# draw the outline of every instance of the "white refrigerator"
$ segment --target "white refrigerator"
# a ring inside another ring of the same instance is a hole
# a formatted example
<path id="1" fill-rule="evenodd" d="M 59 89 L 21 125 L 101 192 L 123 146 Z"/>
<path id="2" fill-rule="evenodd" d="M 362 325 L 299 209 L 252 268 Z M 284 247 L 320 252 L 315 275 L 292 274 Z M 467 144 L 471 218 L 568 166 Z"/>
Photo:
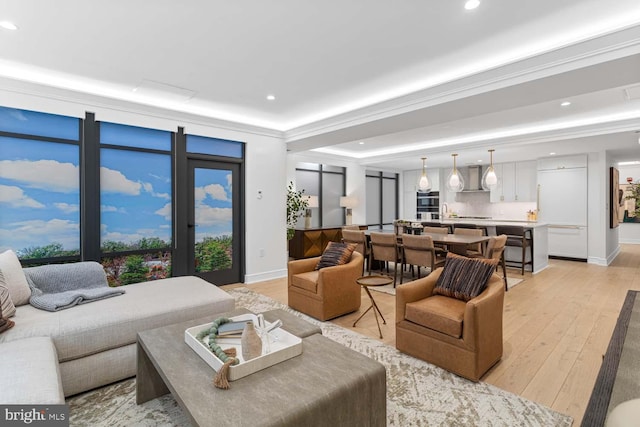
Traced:
<path id="1" fill-rule="evenodd" d="M 587 199 L 588 195 L 587 182 L 587 167 L 582 167 L 544 170 L 538 170 L 538 221 L 548 224 L 549 255 L 586 260 L 588 256 L 587 241 Z"/>

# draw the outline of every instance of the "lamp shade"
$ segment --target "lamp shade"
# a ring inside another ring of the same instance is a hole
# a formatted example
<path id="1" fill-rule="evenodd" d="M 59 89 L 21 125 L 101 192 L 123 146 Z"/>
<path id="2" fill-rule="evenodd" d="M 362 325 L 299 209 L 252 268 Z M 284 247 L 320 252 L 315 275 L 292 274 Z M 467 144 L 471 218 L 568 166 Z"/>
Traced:
<path id="1" fill-rule="evenodd" d="M 319 206 L 319 201 L 318 196 L 314 196 L 310 195 L 309 197 L 308 195 L 308 208 L 318 208 Z"/>
<path id="2" fill-rule="evenodd" d="M 426 172 L 426 157 L 421 157 L 422 163 L 422 172 L 417 184 L 419 191 L 423 192 L 427 192 L 431 191 L 431 184 Z"/>
<path id="3" fill-rule="evenodd" d="M 352 208 L 356 206 L 357 206 L 357 200 L 355 197 L 349 196 L 341 196 L 340 199 L 339 203 L 340 207 Z"/>
<path id="4" fill-rule="evenodd" d="M 495 150 L 491 149 L 487 151 L 489 151 L 490 155 L 490 165 L 484 173 L 481 181 L 481 185 L 484 190 L 492 190 L 496 188 L 498 183 L 498 178 L 496 174 L 495 170 L 493 166 L 493 159 L 492 155 Z"/>
<path id="5" fill-rule="evenodd" d="M 449 190 L 453 192 L 461 192 L 464 188 L 464 179 L 457 169 L 456 164 L 456 160 L 457 154 L 452 154 L 454 162 L 453 169 L 449 174 L 447 178 L 446 185 Z"/>

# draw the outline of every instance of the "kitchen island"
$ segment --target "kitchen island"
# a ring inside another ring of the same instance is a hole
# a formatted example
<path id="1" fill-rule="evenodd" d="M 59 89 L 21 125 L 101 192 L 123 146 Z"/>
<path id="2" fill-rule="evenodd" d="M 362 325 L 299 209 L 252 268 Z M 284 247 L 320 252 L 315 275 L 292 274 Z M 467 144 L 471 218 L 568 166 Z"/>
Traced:
<path id="1" fill-rule="evenodd" d="M 534 275 L 548 267 L 548 224 L 543 222 L 535 221 L 502 220 L 498 219 L 458 218 L 446 218 L 446 219 L 423 221 L 425 220 L 406 220 L 411 223 L 432 224 L 437 224 L 454 226 L 457 224 L 468 224 L 480 227 L 485 227 L 489 236 L 496 235 L 496 226 L 520 226 L 531 231 L 533 242 L 532 248 L 533 256 L 531 268 Z M 521 253 L 519 248 L 513 247 L 505 247 L 505 259 L 519 259 Z M 527 251 L 527 262 L 529 259 L 529 255 Z"/>

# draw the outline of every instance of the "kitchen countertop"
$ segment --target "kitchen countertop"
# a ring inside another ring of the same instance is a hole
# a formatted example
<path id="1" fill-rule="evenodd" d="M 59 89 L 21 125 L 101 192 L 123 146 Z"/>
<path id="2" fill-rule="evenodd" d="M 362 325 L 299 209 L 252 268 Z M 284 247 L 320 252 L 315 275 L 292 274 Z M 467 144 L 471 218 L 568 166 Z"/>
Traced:
<path id="1" fill-rule="evenodd" d="M 447 219 L 435 220 L 408 220 L 411 222 L 427 222 L 445 224 L 450 225 L 448 224 L 465 223 L 483 226 L 509 225 L 518 226 L 523 226 L 529 228 L 536 228 L 546 226 L 549 224 L 538 221 L 515 220 L 505 219 L 485 219 L 463 218 L 445 218 Z"/>

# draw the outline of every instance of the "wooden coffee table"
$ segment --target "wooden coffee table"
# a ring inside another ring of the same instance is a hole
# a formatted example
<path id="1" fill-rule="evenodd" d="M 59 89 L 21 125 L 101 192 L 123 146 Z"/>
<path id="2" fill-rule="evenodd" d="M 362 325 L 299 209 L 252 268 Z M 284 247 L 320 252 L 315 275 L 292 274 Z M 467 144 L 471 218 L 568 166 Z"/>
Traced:
<path id="1" fill-rule="evenodd" d="M 386 372 L 382 364 L 316 333 L 302 338 L 303 350 L 302 354 L 232 382 L 229 390 L 216 389 L 213 384 L 214 370 L 201 359 L 184 341 L 184 333 L 187 328 L 209 322 L 222 315 L 229 317 L 248 312 L 242 309 L 229 313 L 213 315 L 209 318 L 186 322 L 138 333 L 137 355 L 136 402 L 140 404 L 170 392 L 195 426 L 307 426 L 365 425 L 386 426 Z M 283 317 L 283 328 L 291 333 L 295 330 L 309 332 L 318 327 L 298 318 L 280 316 L 272 313 L 269 317 Z"/>
<path id="2" fill-rule="evenodd" d="M 383 320 L 383 324 L 387 324 L 369 289 L 368 288 L 372 286 L 384 286 L 393 283 L 393 278 L 381 275 L 372 275 L 368 276 L 362 276 L 355 281 L 363 287 L 371 300 L 371 304 L 352 325 L 355 327 L 357 323 L 367 312 L 373 308 L 373 310 L 378 328 L 381 340 L 383 337 L 379 323 L 378 313 Z"/>

